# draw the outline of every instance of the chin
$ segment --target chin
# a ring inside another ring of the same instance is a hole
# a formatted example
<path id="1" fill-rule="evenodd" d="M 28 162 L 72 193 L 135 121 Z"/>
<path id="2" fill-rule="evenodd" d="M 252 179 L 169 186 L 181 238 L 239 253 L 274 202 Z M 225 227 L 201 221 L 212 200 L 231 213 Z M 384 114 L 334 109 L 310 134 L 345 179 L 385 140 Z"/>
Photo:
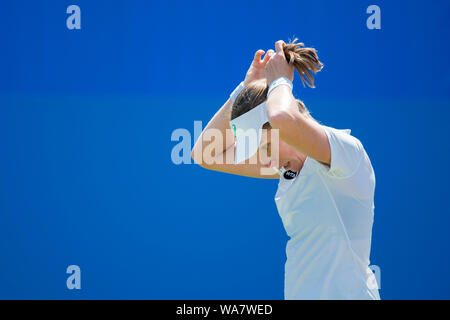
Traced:
<path id="1" fill-rule="evenodd" d="M 282 165 L 280 166 L 282 167 L 286 170 L 292 170 L 292 161 L 284 161 Z"/>
<path id="2" fill-rule="evenodd" d="M 287 163 L 287 165 L 285 167 L 286 170 L 290 170 L 296 172 L 300 171 L 299 170 L 299 163 L 297 161 L 293 160 L 289 160 Z"/>

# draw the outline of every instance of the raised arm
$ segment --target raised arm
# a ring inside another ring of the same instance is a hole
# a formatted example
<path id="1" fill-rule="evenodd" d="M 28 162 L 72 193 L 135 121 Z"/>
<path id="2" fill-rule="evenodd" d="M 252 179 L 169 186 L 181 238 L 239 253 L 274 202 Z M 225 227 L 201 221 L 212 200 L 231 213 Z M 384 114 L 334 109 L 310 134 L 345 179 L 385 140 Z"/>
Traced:
<path id="1" fill-rule="evenodd" d="M 234 144 L 234 137 L 230 127 L 231 111 L 233 104 L 232 100 L 228 99 L 225 103 L 216 113 L 206 126 L 196 142 L 192 151 L 191 156 L 195 162 L 204 168 L 212 170 L 250 177 L 272 179 L 279 178 L 278 174 L 268 175 L 262 175 L 260 170 L 263 165 L 259 160 L 259 153 L 255 155 L 245 163 L 238 164 L 234 164 L 234 155 L 235 151 Z M 259 50 L 255 53 L 254 58 L 243 82 L 245 86 L 252 81 L 265 78 L 264 68 L 271 55 L 267 54 L 261 60 L 264 50 Z M 211 148 L 211 144 L 221 142 L 213 140 L 219 135 L 222 137 L 222 146 L 217 153 L 217 149 Z"/>
<path id="2" fill-rule="evenodd" d="M 329 142 L 325 131 L 321 125 L 313 120 L 307 118 L 300 113 L 294 98 L 290 90 L 287 86 L 281 85 L 272 90 L 267 100 L 267 114 L 272 128 L 279 129 L 279 135 L 281 139 L 302 153 L 314 159 L 327 165 L 330 165 L 331 159 L 331 154 Z M 291 78 L 293 73 L 293 67 L 288 65 L 283 49 L 285 43 L 281 40 L 276 42 L 276 52 L 267 63 L 265 71 L 268 85 L 281 76 Z"/>

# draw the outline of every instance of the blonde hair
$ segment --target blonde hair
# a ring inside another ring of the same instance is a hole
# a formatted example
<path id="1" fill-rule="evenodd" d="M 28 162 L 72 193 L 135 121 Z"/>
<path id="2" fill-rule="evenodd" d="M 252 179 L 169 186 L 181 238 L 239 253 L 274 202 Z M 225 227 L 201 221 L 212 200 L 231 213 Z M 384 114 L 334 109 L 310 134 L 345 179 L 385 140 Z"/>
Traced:
<path id="1" fill-rule="evenodd" d="M 303 43 L 295 43 L 298 39 L 296 38 L 284 46 L 283 50 L 288 64 L 293 66 L 295 70 L 299 73 L 303 86 L 307 85 L 312 88 L 314 88 L 314 80 L 313 73 L 317 73 L 322 69 L 323 65 L 319 60 L 316 50 L 313 48 L 305 48 Z M 246 86 L 239 94 L 236 98 L 233 104 L 231 114 L 231 119 L 234 119 L 247 112 L 267 100 L 268 85 L 266 79 L 265 78 L 253 81 Z M 297 98 L 296 100 L 300 113 L 307 117 L 312 119 L 310 113 L 303 102 Z"/>

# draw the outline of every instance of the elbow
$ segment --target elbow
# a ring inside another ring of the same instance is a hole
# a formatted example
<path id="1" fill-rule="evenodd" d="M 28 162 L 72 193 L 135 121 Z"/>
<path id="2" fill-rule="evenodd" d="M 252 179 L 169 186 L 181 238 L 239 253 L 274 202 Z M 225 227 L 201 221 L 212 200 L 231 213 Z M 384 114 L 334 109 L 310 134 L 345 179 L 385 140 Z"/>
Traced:
<path id="1" fill-rule="evenodd" d="M 191 152 L 191 158 L 194 164 L 196 164 L 203 168 L 208 169 L 210 169 L 207 163 L 206 164 L 203 158 L 203 150 L 199 148 L 198 149 L 196 144 L 195 146 Z"/>

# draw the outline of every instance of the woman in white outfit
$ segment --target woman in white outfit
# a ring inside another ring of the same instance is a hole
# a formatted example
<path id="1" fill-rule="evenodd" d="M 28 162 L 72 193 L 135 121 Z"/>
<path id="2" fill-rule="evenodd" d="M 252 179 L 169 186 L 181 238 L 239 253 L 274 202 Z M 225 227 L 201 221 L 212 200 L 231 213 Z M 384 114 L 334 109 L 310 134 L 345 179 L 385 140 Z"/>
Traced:
<path id="1" fill-rule="evenodd" d="M 303 83 L 314 87 L 313 74 L 321 70 L 322 65 L 314 48 L 306 48 L 295 39 L 287 44 L 281 40 L 275 43 L 276 52 L 269 50 L 262 59 L 264 51 L 258 50 L 244 80 L 233 92 L 228 100 L 211 119 L 194 146 L 192 156 L 196 163 L 208 169 L 256 178 L 279 179 L 278 190 L 274 198 L 285 229 L 290 238 L 286 247 L 287 259 L 285 266 L 285 299 L 380 299 L 374 276 L 369 267 L 369 261 L 374 210 L 375 175 L 368 156 L 361 142 L 350 134 L 350 130 L 339 130 L 320 124 L 312 118 L 303 102 L 293 97 L 292 90 L 294 70 L 298 72 Z M 248 134 L 251 129 L 256 130 L 255 140 Z M 210 143 L 211 136 L 217 137 Z M 218 134 L 225 138 L 217 139 Z M 216 147 L 210 148 L 214 141 Z"/>

